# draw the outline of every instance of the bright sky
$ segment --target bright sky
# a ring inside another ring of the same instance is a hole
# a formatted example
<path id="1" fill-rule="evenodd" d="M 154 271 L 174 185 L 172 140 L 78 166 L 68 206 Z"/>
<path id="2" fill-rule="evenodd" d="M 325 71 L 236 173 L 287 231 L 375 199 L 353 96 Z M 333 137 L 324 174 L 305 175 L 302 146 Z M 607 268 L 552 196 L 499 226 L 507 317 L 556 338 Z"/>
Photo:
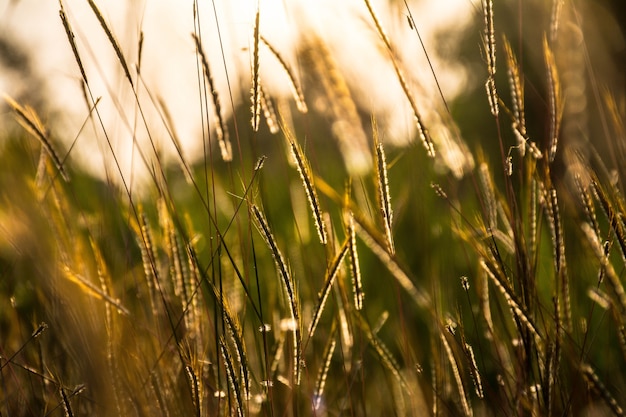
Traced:
<path id="1" fill-rule="evenodd" d="M 412 135 L 413 119 L 387 56 L 377 36 L 363 0 L 260 0 L 261 32 L 298 72 L 298 62 L 295 50 L 303 34 L 317 33 L 327 43 L 349 84 L 359 105 L 381 118 L 387 140 L 402 144 Z M 201 142 L 196 63 L 191 35 L 194 23 L 192 1 L 164 0 L 125 1 L 121 0 L 96 1 L 122 46 L 133 73 L 136 62 L 139 33 L 144 32 L 142 75 L 151 94 L 160 96 L 168 106 L 187 156 L 198 155 Z M 28 0 L 0 0 L 0 36 L 10 35 L 26 47 L 38 76 L 45 80 L 43 94 L 49 105 L 49 115 L 55 115 L 52 130 L 76 136 L 87 114 L 80 87 L 80 76 L 59 17 L 59 4 L 54 1 Z M 64 0 L 64 6 L 74 31 L 95 97 L 103 97 L 99 106 L 127 176 L 131 166 L 131 133 L 136 122 L 134 99 L 110 45 L 85 0 Z M 257 1 L 250 0 L 216 0 L 199 2 L 202 36 L 225 112 L 231 108 L 226 80 L 227 70 L 231 88 L 235 91 L 250 79 L 250 48 Z M 407 22 L 407 11 L 402 2 L 370 0 L 400 54 L 410 82 L 426 118 L 436 117 L 428 112 L 441 103 L 417 36 Z M 439 61 L 434 32 L 442 28 L 462 26 L 475 13 L 470 0 L 416 0 L 408 2 L 447 98 L 454 98 L 465 82 L 463 70 Z M 291 93 L 272 57 L 263 54 L 261 62 L 262 81 L 271 94 L 283 96 Z M 93 133 L 84 131 L 79 141 L 78 152 L 94 171 L 102 173 L 102 144 L 95 141 Z M 0 73 L 0 88 L 10 95 L 18 95 L 22 87 L 5 71 Z M 158 119 L 143 88 L 139 93 L 153 132 L 158 132 Z M 74 137 L 60 138 L 69 145 Z M 237 100 L 243 95 L 235 94 Z"/>

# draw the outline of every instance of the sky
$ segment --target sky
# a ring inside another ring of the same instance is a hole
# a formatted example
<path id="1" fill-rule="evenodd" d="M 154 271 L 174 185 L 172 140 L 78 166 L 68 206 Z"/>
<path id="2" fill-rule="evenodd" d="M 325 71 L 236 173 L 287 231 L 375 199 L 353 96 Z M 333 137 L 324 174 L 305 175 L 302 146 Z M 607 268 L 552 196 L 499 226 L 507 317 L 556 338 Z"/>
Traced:
<path id="1" fill-rule="evenodd" d="M 132 144 L 134 135 L 146 155 L 150 151 L 137 104 L 138 99 L 154 141 L 167 158 L 174 158 L 174 150 L 162 124 L 155 103 L 157 98 L 167 105 L 187 159 L 201 154 L 202 125 L 198 93 L 197 61 L 191 34 L 194 30 L 194 1 L 162 0 L 124 1 L 120 0 L 96 1 L 121 46 L 135 81 L 140 33 L 144 36 L 141 64 L 141 80 L 134 92 L 126 79 L 113 50 L 86 0 L 63 0 L 63 6 L 74 32 L 77 45 L 86 70 L 94 100 L 100 98 L 98 108 L 125 177 L 145 171 Z M 377 115 L 386 140 L 395 144 L 405 144 L 414 134 L 413 117 L 363 0 L 259 0 L 260 32 L 281 54 L 298 75 L 302 69 L 297 51 L 303 39 L 315 33 L 326 43 L 360 107 Z M 111 152 L 105 143 L 101 128 L 90 123 L 82 127 L 89 114 L 81 88 L 80 76 L 59 17 L 59 3 L 54 1 L 28 0 L 0 0 L 0 38 L 7 39 L 30 59 L 31 74 L 0 68 L 0 92 L 18 99 L 34 100 L 24 92 L 34 85 L 42 103 L 43 119 L 66 148 L 77 138 L 75 159 L 96 175 L 103 175 L 111 160 Z M 462 27 L 475 15 L 477 9 L 470 0 L 438 0 L 408 1 L 408 10 L 401 1 L 370 0 L 407 70 L 406 76 L 426 119 L 436 122 L 442 103 L 417 35 L 406 19 L 410 9 L 447 100 L 453 99 L 468 80 L 462 67 L 439 59 L 441 52 L 435 36 L 436 32 Z M 247 89 L 250 81 L 252 38 L 257 2 L 249 0 L 200 1 L 197 12 L 200 31 L 226 117 L 245 95 L 235 93 L 241 88 Z M 259 57 L 263 87 L 275 97 L 289 97 L 291 91 L 274 57 L 265 52 Z"/>

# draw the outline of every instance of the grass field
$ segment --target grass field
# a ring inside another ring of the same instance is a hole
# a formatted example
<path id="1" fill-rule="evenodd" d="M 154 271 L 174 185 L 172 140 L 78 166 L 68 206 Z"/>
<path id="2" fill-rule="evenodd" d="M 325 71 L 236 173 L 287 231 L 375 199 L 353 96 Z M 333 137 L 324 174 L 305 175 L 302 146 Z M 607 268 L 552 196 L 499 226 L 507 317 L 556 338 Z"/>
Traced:
<path id="1" fill-rule="evenodd" d="M 192 158 L 183 153 L 174 120 L 167 119 L 167 103 L 158 104 L 165 141 L 143 118 L 142 97 L 159 93 L 142 84 L 140 60 L 126 56 L 104 14 L 89 0 L 135 104 L 119 113 L 135 116 L 134 129 L 145 131 L 146 140 L 132 147 L 146 177 L 139 189 L 114 152 L 115 133 L 103 123 L 74 23 L 60 5 L 60 22 L 75 60 L 73 69 L 84 90 L 86 122 L 113 163 L 101 177 L 93 177 L 44 119 L 45 110 L 33 103 L 4 97 L 13 122 L 2 131 L 0 158 L 0 416 L 156 415 L 235 416 L 435 415 L 493 416 L 622 415 L 626 390 L 626 296 L 622 282 L 626 263 L 624 89 L 596 42 L 602 32 L 582 13 L 596 7 L 584 2 L 492 2 L 476 4 L 476 25 L 465 34 L 469 47 L 453 52 L 472 70 L 466 93 L 443 105 L 426 108 L 398 51 L 403 45 L 389 36 L 371 1 L 361 4 L 369 28 L 376 36 L 371 48 L 383 51 L 395 77 L 381 81 L 402 89 L 401 106 L 410 108 L 414 134 L 401 147 L 388 143 L 385 122 L 357 104 L 345 76 L 336 68 L 330 47 L 313 34 L 299 47 L 297 66 L 263 37 L 261 1 L 251 32 L 250 72 L 243 91 L 231 91 L 243 102 L 227 117 L 231 99 L 218 93 L 211 70 L 223 63 L 210 61 L 198 32 L 194 35 L 203 126 L 201 154 Z M 275 97 L 264 90 L 260 49 L 271 55 L 294 97 Z M 398 7 L 413 32 L 417 29 L 409 7 Z"/>

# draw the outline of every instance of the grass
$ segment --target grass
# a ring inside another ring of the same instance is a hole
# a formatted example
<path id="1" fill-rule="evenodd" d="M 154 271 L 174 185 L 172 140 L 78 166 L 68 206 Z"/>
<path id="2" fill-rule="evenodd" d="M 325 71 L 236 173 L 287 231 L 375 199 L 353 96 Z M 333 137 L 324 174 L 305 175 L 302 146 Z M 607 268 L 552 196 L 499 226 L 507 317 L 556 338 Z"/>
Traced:
<path id="1" fill-rule="evenodd" d="M 568 2 L 548 12 L 539 42 L 524 46 L 514 33 L 499 29 L 499 4 L 484 0 L 480 8 L 484 90 L 481 94 L 481 138 L 457 145 L 470 154 L 451 158 L 440 128 L 428 128 L 407 81 L 401 58 L 369 1 L 362 4 L 376 38 L 371 46 L 385 51 L 402 89 L 417 123 L 414 143 L 400 149 L 386 144 L 376 118 L 357 106 L 322 40 L 310 37 L 302 52 L 314 65 L 301 69 L 302 86 L 287 60 L 262 35 L 257 12 L 253 33 L 250 100 L 228 120 L 213 82 L 210 65 L 198 33 L 193 36 L 199 64 L 198 79 L 205 121 L 217 119 L 213 132 L 204 136 L 204 154 L 196 161 L 184 157 L 165 103 L 159 103 L 178 160 L 166 164 L 155 142 L 137 150 L 152 179 L 139 193 L 122 177 L 119 163 L 106 181 L 88 176 L 41 122 L 36 110 L 7 97 L 15 118 L 25 129 L 11 129 L 1 154 L 0 187 L 0 414 L 8 416 L 35 415 L 253 415 L 272 416 L 295 415 L 622 415 L 626 385 L 626 294 L 622 285 L 626 253 L 626 208 L 618 153 L 615 166 L 591 147 L 572 150 L 566 128 L 571 121 L 566 90 L 558 21 L 575 8 Z M 72 26 L 61 7 L 61 19 L 83 84 L 90 118 L 111 151 L 113 135 L 102 123 Z M 264 47 L 277 59 L 295 96 L 290 103 L 264 92 L 259 50 Z M 619 150 L 624 141 L 622 99 L 607 92 L 586 111 L 603 116 Z M 139 89 L 141 80 L 96 4 L 88 1 L 112 47 L 143 118 Z M 439 116 L 464 128 L 462 98 Z M 539 70 L 522 57 L 526 47 L 539 54 Z M 603 83 L 586 67 L 592 89 Z M 308 94 L 329 104 L 324 108 L 312 106 Z M 417 27 L 407 7 L 411 29 Z"/>

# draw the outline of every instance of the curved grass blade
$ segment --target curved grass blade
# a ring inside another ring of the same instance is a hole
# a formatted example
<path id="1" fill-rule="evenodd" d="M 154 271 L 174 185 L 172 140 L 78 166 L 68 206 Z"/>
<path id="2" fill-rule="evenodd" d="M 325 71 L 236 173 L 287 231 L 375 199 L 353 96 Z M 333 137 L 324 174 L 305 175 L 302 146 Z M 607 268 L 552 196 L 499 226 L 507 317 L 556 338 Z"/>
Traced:
<path id="1" fill-rule="evenodd" d="M 322 366 L 319 370 L 317 375 L 313 397 L 313 409 L 316 410 L 320 408 L 322 401 L 328 374 L 332 358 L 336 345 L 336 328 L 334 325 L 333 327 L 327 343 L 324 349 Z"/>
<path id="2" fill-rule="evenodd" d="M 130 73 L 130 71 L 125 58 L 120 47 L 119 43 L 113 34 L 110 28 L 99 9 L 93 0 L 87 0 L 94 14 L 98 20 L 108 39 L 114 50 L 121 65 L 130 84 L 134 89 L 134 83 Z"/>
<path id="3" fill-rule="evenodd" d="M 307 113 L 308 109 L 306 103 L 304 99 L 304 95 L 300 86 L 296 81 L 294 74 L 289 65 L 284 59 L 278 51 L 262 36 L 260 36 L 260 39 L 266 46 L 279 62 L 285 71 L 288 77 L 293 96 L 296 102 L 296 106 L 301 113 Z"/>
<path id="4" fill-rule="evenodd" d="M 237 379 L 233 359 L 229 351 L 226 343 L 223 337 L 220 337 L 219 342 L 220 349 L 226 370 L 227 377 L 229 381 L 235 401 L 236 415 L 239 417 L 244 417 L 243 401 L 240 388 L 239 383 Z"/>
<path id="5" fill-rule="evenodd" d="M 293 332 L 294 352 L 294 378 L 296 386 L 300 384 L 301 370 L 302 341 L 301 338 L 301 321 L 299 309 L 299 302 L 294 282 L 282 255 L 277 245 L 273 235 L 265 218 L 256 205 L 252 205 L 251 209 L 261 233 L 269 247 L 273 257 L 286 294 L 289 301 L 290 313 L 294 326 Z"/>
<path id="6" fill-rule="evenodd" d="M 222 159 L 227 162 L 232 161 L 232 147 L 228 133 L 228 129 L 222 115 L 222 108 L 217 89 L 215 85 L 207 58 L 202 47 L 201 40 L 196 34 L 192 34 L 196 47 L 197 52 L 200 56 L 206 80 L 208 82 L 216 117 L 218 122 L 216 125 L 216 133 L 221 153 Z"/>
<path id="7" fill-rule="evenodd" d="M 314 220 L 320 241 L 324 245 L 326 245 L 327 241 L 326 227 L 325 226 L 319 201 L 311 173 L 310 166 L 300 147 L 287 131 L 288 139 L 290 143 L 290 149 L 296 161 L 298 171 L 302 180 L 313 215 Z"/>
<path id="8" fill-rule="evenodd" d="M 376 173 L 378 197 L 379 201 L 379 206 L 383 219 L 383 223 L 388 251 L 392 256 L 395 252 L 395 248 L 392 234 L 393 212 L 391 206 L 388 178 L 386 158 L 383 146 L 379 139 L 377 126 L 375 121 L 373 121 L 373 132 L 375 151 Z"/>
<path id="9" fill-rule="evenodd" d="M 23 107 L 10 97 L 8 95 L 4 95 L 4 99 L 18 116 L 18 121 L 23 128 L 37 138 L 48 154 L 59 172 L 65 181 L 69 182 L 69 176 L 64 168 L 62 161 L 54 149 L 45 128 L 34 110 L 28 106 Z"/>
<path id="10" fill-rule="evenodd" d="M 348 252 L 349 244 L 349 240 L 346 240 L 328 268 L 326 272 L 325 284 L 319 296 L 318 302 L 314 312 L 312 321 L 309 327 L 308 334 L 308 339 L 311 339 L 319 322 L 322 313 L 324 308 L 333 283 L 340 269 L 341 264 Z"/>
<path id="11" fill-rule="evenodd" d="M 354 296 L 354 302 L 356 310 L 361 310 L 363 305 L 364 297 L 364 293 L 362 283 L 361 274 L 358 255 L 354 222 L 354 216 L 351 211 L 348 216 L 347 234 L 349 239 L 348 245 L 350 256 L 350 267 Z"/>
<path id="12" fill-rule="evenodd" d="M 390 55 L 391 61 L 402 89 L 413 111 L 415 120 L 416 121 L 418 133 L 423 144 L 426 149 L 427 153 L 431 158 L 435 158 L 435 150 L 434 145 L 429 133 L 424 124 L 413 95 L 410 90 L 407 83 L 403 72 L 395 56 L 395 51 L 389 38 L 383 28 L 378 17 L 369 0 L 364 0 L 369 13 L 373 20 L 377 31 L 385 46 Z"/>
<path id="13" fill-rule="evenodd" d="M 260 85 L 259 62 L 259 49 L 260 35 L 259 31 L 260 15 L 260 9 L 257 1 L 257 8 L 255 18 L 253 46 L 253 61 L 252 70 L 251 105 L 252 117 L 251 122 L 254 132 L 258 131 L 259 127 L 261 105 L 260 102 Z"/>

